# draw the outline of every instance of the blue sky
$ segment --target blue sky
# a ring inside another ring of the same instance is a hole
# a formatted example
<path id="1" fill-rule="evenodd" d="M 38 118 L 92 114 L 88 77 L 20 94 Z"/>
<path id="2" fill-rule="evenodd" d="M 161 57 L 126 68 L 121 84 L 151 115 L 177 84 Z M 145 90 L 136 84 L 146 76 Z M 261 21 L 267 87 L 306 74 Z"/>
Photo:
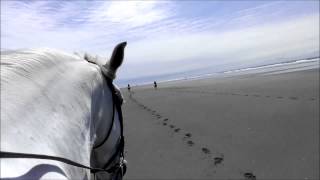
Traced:
<path id="1" fill-rule="evenodd" d="M 124 65 L 121 69 L 119 77 L 124 79 L 128 78 L 184 72 L 209 68 L 213 72 L 268 63 L 309 56 L 319 55 L 319 1 L 167 1 L 18 1 L 6 0 L 1 2 L 1 49 L 13 49 L 46 47 L 64 50 L 70 52 L 83 51 L 105 57 L 109 57 L 114 45 L 122 41 L 128 42 Z"/>

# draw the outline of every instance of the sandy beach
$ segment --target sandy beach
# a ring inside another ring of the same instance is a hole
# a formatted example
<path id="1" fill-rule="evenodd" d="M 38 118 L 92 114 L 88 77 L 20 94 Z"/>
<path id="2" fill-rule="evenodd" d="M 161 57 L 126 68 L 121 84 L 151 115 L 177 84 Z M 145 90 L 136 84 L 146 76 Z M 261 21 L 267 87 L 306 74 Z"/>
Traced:
<path id="1" fill-rule="evenodd" d="M 267 75 L 255 74 L 230 77 L 215 77 L 198 80 L 168 82 L 158 84 L 158 88 L 154 89 L 151 85 L 147 86 L 133 87 L 129 93 L 127 89 L 122 89 L 126 101 L 123 107 L 126 144 L 126 158 L 128 162 L 128 169 L 125 179 L 278 179 L 319 179 L 319 69 Z"/>

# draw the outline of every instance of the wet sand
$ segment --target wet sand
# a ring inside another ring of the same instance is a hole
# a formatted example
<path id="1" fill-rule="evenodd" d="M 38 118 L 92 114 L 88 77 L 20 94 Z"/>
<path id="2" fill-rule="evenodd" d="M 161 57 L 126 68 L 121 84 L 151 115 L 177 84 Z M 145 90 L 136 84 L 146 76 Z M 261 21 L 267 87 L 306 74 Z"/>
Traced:
<path id="1" fill-rule="evenodd" d="M 218 77 L 199 80 L 159 83 L 156 90 L 151 86 L 132 87 L 130 94 L 126 89 L 122 89 L 126 102 L 123 107 L 126 142 L 126 158 L 128 162 L 128 169 L 125 179 L 278 179 L 319 179 L 319 69 L 270 75 L 245 75 L 234 77 Z"/>

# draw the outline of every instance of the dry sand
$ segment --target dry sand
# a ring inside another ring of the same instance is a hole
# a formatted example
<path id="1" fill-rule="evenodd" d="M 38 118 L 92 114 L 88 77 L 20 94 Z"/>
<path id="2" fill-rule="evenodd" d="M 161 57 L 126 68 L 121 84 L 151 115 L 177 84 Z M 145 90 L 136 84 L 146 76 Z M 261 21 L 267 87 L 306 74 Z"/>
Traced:
<path id="1" fill-rule="evenodd" d="M 151 86 L 133 87 L 130 94 L 126 89 L 122 89 L 126 102 L 123 106 L 126 142 L 126 158 L 128 162 L 128 169 L 125 179 L 278 179 L 319 179 L 319 69 L 274 75 L 244 75 L 236 77 L 212 78 L 189 81 L 181 81 L 166 83 L 159 83 L 157 91 Z"/>

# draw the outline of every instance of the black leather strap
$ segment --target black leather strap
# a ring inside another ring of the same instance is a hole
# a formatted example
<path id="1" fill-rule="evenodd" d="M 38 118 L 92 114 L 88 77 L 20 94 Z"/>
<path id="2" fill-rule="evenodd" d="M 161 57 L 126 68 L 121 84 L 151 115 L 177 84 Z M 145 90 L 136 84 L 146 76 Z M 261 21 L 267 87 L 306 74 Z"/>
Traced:
<path id="1" fill-rule="evenodd" d="M 74 166 L 86 169 L 88 169 L 93 173 L 99 172 L 102 171 L 110 173 L 112 173 L 112 171 L 108 169 L 96 168 L 90 167 L 65 158 L 54 156 L 44 155 L 38 154 L 20 153 L 14 152 L 10 152 L 0 151 L 0 158 L 23 158 L 38 159 L 53 160 L 61 162 Z"/>

